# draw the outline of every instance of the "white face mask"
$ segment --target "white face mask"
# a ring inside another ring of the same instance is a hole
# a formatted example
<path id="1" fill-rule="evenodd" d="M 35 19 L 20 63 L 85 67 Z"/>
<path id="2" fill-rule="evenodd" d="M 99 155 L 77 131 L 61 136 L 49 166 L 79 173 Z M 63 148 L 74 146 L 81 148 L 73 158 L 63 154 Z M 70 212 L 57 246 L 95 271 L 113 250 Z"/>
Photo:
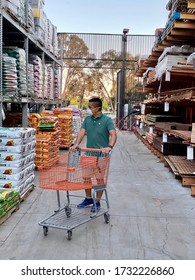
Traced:
<path id="1" fill-rule="evenodd" d="M 93 114 L 91 110 L 92 109 L 87 108 L 86 112 L 87 110 L 87 114 L 92 115 Z"/>

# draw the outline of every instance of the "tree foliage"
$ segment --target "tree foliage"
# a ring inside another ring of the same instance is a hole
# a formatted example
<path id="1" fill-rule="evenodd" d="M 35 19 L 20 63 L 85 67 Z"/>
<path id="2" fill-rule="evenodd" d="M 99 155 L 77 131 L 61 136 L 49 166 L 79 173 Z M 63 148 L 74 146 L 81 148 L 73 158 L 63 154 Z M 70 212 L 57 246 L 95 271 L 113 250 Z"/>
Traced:
<path id="1" fill-rule="evenodd" d="M 80 108 L 84 107 L 84 101 L 92 96 L 98 96 L 104 100 L 105 100 L 111 110 L 114 111 L 114 100 L 116 99 L 117 87 L 117 74 L 122 67 L 122 58 L 121 53 L 113 49 L 108 50 L 101 54 L 100 60 L 96 58 L 95 54 L 90 53 L 89 49 L 84 41 L 78 35 L 74 34 L 69 35 L 65 33 L 60 33 L 59 40 L 59 45 L 62 45 L 62 54 L 64 66 L 67 69 L 66 74 L 66 80 L 63 92 L 64 99 L 70 100 L 72 99 L 77 100 Z M 136 61 L 130 54 L 126 54 L 126 74 L 128 82 L 126 85 L 126 93 L 131 92 L 131 88 L 135 88 L 136 81 L 134 72 Z"/>

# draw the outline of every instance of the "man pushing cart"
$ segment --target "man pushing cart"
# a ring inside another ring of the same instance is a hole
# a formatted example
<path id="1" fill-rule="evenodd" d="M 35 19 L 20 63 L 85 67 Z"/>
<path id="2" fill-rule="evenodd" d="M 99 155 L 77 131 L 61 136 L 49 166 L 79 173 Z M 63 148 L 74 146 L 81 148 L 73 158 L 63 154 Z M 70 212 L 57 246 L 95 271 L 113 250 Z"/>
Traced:
<path id="1" fill-rule="evenodd" d="M 117 139 L 116 132 L 112 119 L 102 113 L 102 101 L 98 98 L 93 98 L 89 100 L 89 110 L 92 114 L 86 117 L 83 123 L 75 143 L 70 149 L 69 153 L 61 156 L 59 162 L 56 166 L 42 172 L 40 172 L 39 180 L 41 188 L 52 189 L 57 191 L 58 203 L 58 209 L 50 216 L 38 224 L 43 226 L 44 234 L 47 235 L 48 227 L 66 229 L 68 233 L 68 238 L 70 241 L 72 234 L 72 229 L 101 215 L 104 215 L 105 221 L 107 224 L 109 221 L 109 205 L 106 187 L 110 160 L 111 151 L 115 144 Z M 70 203 L 70 191 L 75 191 L 77 190 L 85 190 L 86 195 L 83 201 L 75 206 Z M 67 192 L 67 204 L 61 209 L 60 202 L 60 198 L 59 191 L 63 190 Z M 80 148 L 79 146 L 86 134 L 87 140 L 86 148 Z M 106 208 L 102 208 L 100 203 L 105 202 Z M 105 195 L 105 199 L 102 199 L 103 192 Z M 89 215 L 89 205 L 91 207 Z"/>

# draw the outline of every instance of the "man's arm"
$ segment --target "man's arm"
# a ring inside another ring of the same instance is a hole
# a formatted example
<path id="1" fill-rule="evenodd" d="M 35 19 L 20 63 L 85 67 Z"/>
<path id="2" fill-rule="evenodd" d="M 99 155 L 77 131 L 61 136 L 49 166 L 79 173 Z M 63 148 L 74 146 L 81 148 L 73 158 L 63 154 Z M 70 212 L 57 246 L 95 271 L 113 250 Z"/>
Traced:
<path id="1" fill-rule="evenodd" d="M 112 149 L 114 146 L 116 142 L 117 138 L 116 130 L 115 129 L 111 129 L 109 132 L 110 137 L 109 142 L 109 146 L 101 149 L 103 153 L 109 153 Z"/>
<path id="2" fill-rule="evenodd" d="M 109 145 L 113 147 L 114 147 L 115 144 L 117 140 L 117 136 L 116 131 L 115 129 L 109 131 L 110 136 Z"/>

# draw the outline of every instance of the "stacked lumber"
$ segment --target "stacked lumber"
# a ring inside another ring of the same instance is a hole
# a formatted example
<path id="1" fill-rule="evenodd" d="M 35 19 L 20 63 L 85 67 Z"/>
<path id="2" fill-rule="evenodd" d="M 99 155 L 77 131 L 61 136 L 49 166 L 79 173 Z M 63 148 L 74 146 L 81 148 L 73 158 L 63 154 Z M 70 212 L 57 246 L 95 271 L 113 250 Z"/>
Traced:
<path id="1" fill-rule="evenodd" d="M 154 133 L 150 133 L 146 132 L 145 134 L 146 140 L 149 142 L 147 143 L 153 144 L 153 140 L 156 136 L 156 134 Z"/>
<path id="2" fill-rule="evenodd" d="M 147 117 L 147 121 L 150 122 L 156 123 L 157 122 L 177 122 L 181 121 L 181 117 L 177 116 L 167 115 L 156 115 L 148 114 Z"/>
<path id="3" fill-rule="evenodd" d="M 154 148 L 155 148 L 163 154 L 166 155 L 181 155 L 179 156 L 186 155 L 187 153 L 187 146 L 184 144 L 178 139 L 172 136 L 168 136 L 167 138 L 167 142 L 163 142 L 162 137 L 157 137 L 153 138 L 153 144 Z"/>
<path id="4" fill-rule="evenodd" d="M 192 126 L 191 124 L 186 124 L 175 122 L 156 122 L 155 125 L 155 129 L 168 131 L 173 130 L 177 130 L 190 131 Z"/>
<path id="5" fill-rule="evenodd" d="M 194 143 L 195 145 L 195 123 L 192 123 L 192 128 L 191 139 L 191 143 Z"/>

